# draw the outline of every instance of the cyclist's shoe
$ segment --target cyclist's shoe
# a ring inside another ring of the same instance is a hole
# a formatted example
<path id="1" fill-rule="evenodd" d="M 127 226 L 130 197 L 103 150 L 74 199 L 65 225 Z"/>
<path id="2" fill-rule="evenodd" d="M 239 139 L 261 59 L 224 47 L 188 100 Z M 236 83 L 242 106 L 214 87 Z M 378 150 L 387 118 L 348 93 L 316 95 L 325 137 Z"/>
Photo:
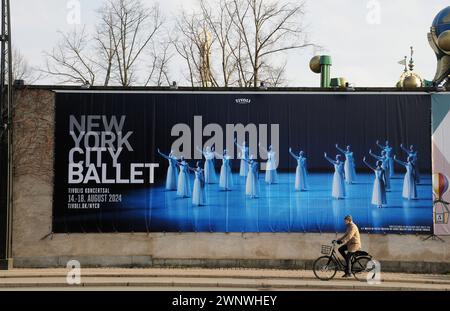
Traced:
<path id="1" fill-rule="evenodd" d="M 354 276 L 350 273 L 346 273 L 341 277 L 344 278 L 350 278 Z"/>

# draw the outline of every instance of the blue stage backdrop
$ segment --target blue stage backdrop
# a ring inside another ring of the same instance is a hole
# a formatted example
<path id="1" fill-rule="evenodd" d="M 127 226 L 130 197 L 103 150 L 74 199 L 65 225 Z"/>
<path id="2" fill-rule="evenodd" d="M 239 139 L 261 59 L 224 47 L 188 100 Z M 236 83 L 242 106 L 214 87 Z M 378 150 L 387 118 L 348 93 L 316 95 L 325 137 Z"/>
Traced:
<path id="1" fill-rule="evenodd" d="M 429 95 L 389 94 L 318 94 L 262 92 L 258 93 L 206 92 L 107 92 L 57 92 L 55 107 L 55 166 L 53 212 L 53 232 L 336 232 L 344 230 L 343 217 L 350 213 L 363 233 L 432 233 L 433 218 L 431 176 L 431 100 Z"/>

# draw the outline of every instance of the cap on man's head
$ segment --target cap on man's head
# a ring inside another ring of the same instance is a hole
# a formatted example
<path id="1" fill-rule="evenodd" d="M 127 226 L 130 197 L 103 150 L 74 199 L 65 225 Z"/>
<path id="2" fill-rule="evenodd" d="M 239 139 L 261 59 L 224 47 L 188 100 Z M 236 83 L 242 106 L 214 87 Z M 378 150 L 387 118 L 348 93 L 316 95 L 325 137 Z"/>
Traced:
<path id="1" fill-rule="evenodd" d="M 350 215 L 346 215 L 348 216 L 345 216 L 344 220 L 347 220 L 352 221 L 352 216 Z"/>

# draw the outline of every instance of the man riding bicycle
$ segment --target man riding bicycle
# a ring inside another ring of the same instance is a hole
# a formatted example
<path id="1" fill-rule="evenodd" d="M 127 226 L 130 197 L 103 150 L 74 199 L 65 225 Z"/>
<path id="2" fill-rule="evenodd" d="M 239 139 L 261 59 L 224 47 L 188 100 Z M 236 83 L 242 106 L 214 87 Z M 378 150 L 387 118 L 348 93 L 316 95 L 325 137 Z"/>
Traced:
<path id="1" fill-rule="evenodd" d="M 353 223 L 351 214 L 344 217 L 344 221 L 347 227 L 345 234 L 341 238 L 337 240 L 337 244 L 344 244 L 343 246 L 339 247 L 338 251 L 346 261 L 346 269 L 345 274 L 341 277 L 352 277 L 351 263 L 351 259 L 355 252 L 361 249 L 361 245 L 360 234 L 357 226 Z"/>

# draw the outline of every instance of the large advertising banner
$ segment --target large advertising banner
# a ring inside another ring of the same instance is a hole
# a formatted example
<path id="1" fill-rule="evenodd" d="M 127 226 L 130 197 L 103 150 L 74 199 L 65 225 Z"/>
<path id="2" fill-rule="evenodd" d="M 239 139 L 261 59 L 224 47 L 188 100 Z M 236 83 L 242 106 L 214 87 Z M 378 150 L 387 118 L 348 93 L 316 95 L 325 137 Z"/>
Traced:
<path id="1" fill-rule="evenodd" d="M 450 235 L 450 224 L 449 220 L 450 210 L 450 194 L 449 189 L 450 163 L 450 143 L 449 139 L 450 129 L 450 94 L 434 94 L 432 97 L 432 138 L 433 170 L 433 200 L 434 210 L 433 214 L 434 222 L 434 233 L 437 235 Z"/>
<path id="2" fill-rule="evenodd" d="M 362 232 L 431 234 L 433 230 L 433 197 L 431 167 L 431 97 L 425 94 L 337 93 L 218 92 L 101 92 L 87 91 L 57 92 L 55 107 L 55 162 L 53 232 L 338 232 L 344 230 L 343 217 L 350 213 Z"/>

